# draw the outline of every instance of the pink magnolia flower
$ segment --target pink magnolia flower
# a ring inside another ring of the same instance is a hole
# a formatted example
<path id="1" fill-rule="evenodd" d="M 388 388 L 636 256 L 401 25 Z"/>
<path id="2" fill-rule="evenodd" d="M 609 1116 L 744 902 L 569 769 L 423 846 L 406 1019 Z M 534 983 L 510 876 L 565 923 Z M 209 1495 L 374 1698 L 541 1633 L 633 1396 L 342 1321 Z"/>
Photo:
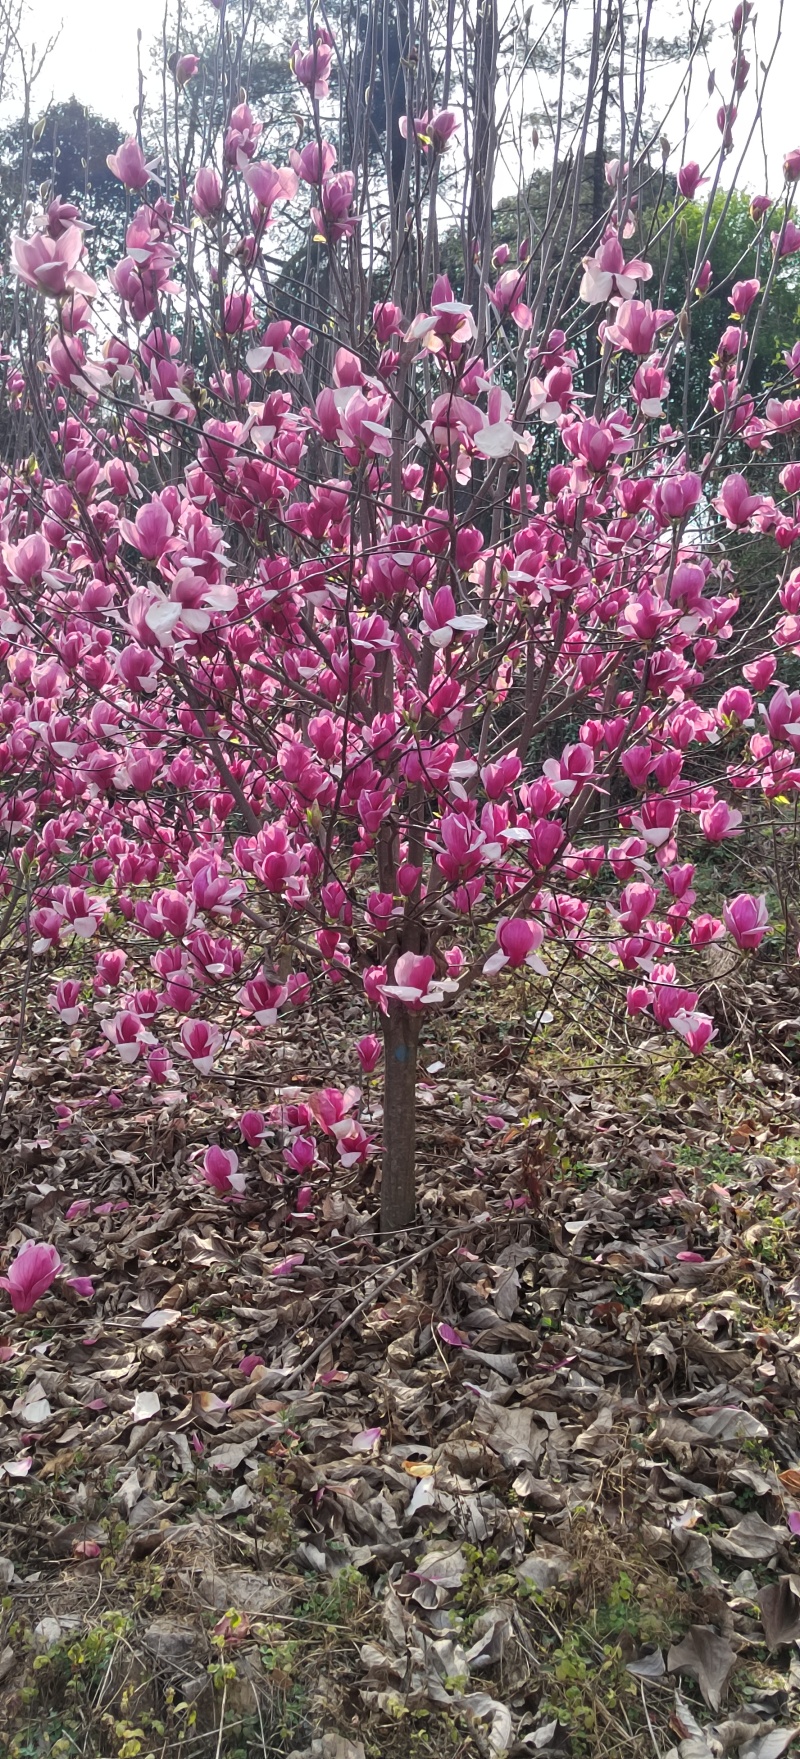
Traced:
<path id="1" fill-rule="evenodd" d="M 426 153 L 433 149 L 437 154 L 445 151 L 459 124 L 454 112 L 447 110 L 433 113 L 427 111 L 418 117 L 401 116 L 398 124 L 401 135 L 405 140 L 412 132 L 416 144 Z"/>
<path id="2" fill-rule="evenodd" d="M 663 403 L 670 391 L 670 381 L 664 369 L 655 361 L 647 361 L 638 367 L 633 379 L 631 389 L 642 415 L 649 420 L 661 420 L 664 414 Z"/>
<path id="3" fill-rule="evenodd" d="M 749 950 L 757 948 L 763 940 L 770 924 L 765 894 L 757 898 L 750 894 L 742 893 L 723 906 L 723 920 L 740 950 Z"/>
<path id="4" fill-rule="evenodd" d="M 224 1150 L 217 1145 L 212 1145 L 206 1150 L 202 1164 L 203 1175 L 207 1183 L 219 1194 L 242 1194 L 245 1184 L 245 1175 L 238 1172 L 238 1156 L 234 1150 Z"/>
<path id="5" fill-rule="evenodd" d="M 402 330 L 404 320 L 401 309 L 393 302 L 385 301 L 373 305 L 373 320 L 376 337 L 379 343 L 384 344 L 388 343 L 393 335 L 399 334 Z"/>
<path id="6" fill-rule="evenodd" d="M 67 1025 L 75 1025 L 85 1011 L 81 998 L 81 984 L 78 980 L 66 979 L 59 983 L 54 993 L 49 999 L 49 1004 L 58 1014 L 63 1023 Z"/>
<path id="7" fill-rule="evenodd" d="M 76 937 L 83 940 L 91 938 L 97 931 L 107 909 L 107 901 L 104 897 L 91 896 L 82 888 L 71 888 L 64 888 L 61 895 L 56 901 L 56 908 L 63 918 L 65 923 Z"/>
<path id="8" fill-rule="evenodd" d="M 180 1028 L 180 1042 L 175 1047 L 177 1054 L 189 1060 L 201 1075 L 206 1075 L 210 1073 L 217 1052 L 222 1042 L 223 1034 L 217 1026 L 204 1020 L 186 1020 Z"/>
<path id="9" fill-rule="evenodd" d="M 714 507 L 723 516 L 730 527 L 736 529 L 746 527 L 753 515 L 763 504 L 763 496 L 751 494 L 745 476 L 738 474 L 732 474 L 726 478 L 722 484 L 719 496 L 713 502 Z"/>
<path id="10" fill-rule="evenodd" d="M 318 188 L 336 163 L 337 155 L 336 148 L 329 142 L 325 141 L 320 144 L 316 142 L 309 142 L 299 152 L 295 149 L 290 150 L 289 157 L 292 168 L 297 178 Z"/>
<path id="11" fill-rule="evenodd" d="M 682 1038 L 694 1055 L 699 1055 L 717 1034 L 711 1017 L 693 1010 L 688 1012 L 678 1012 L 670 1022 L 672 1029 Z"/>
<path id="12" fill-rule="evenodd" d="M 786 181 L 790 183 L 796 183 L 800 177 L 800 146 L 787 153 L 783 162 L 783 171 Z"/>
<path id="13" fill-rule="evenodd" d="M 747 315 L 760 291 L 760 281 L 755 278 L 735 283 L 729 298 L 729 302 L 735 315 L 742 318 Z"/>
<path id="14" fill-rule="evenodd" d="M 175 1070 L 169 1059 L 169 1053 L 164 1046 L 155 1045 L 146 1058 L 146 1064 L 149 1076 L 157 1085 L 164 1086 L 168 1080 L 177 1079 Z"/>
<path id="15" fill-rule="evenodd" d="M 771 684 L 777 668 L 777 662 L 774 655 L 766 654 L 742 666 L 743 675 L 755 690 L 763 690 Z"/>
<path id="16" fill-rule="evenodd" d="M 719 842 L 741 834 L 742 814 L 739 810 L 730 808 L 726 802 L 719 800 L 712 806 L 700 812 L 699 819 L 700 827 L 707 839 L 712 842 Z"/>
<path id="17" fill-rule="evenodd" d="M 355 174 L 347 170 L 326 176 L 323 182 L 321 196 L 321 208 L 312 208 L 311 215 L 318 234 L 325 241 L 334 242 L 353 235 L 359 223 L 359 217 L 350 212 L 355 195 Z"/>
<path id="18" fill-rule="evenodd" d="M 702 947 L 716 942 L 724 938 L 726 931 L 724 922 L 708 914 L 703 914 L 694 919 L 690 932 L 690 944 L 694 947 Z"/>
<path id="19" fill-rule="evenodd" d="M 702 496 L 702 481 L 696 473 L 687 473 L 682 475 L 668 477 L 658 485 L 657 496 L 657 504 L 667 519 L 683 519 L 699 502 Z"/>
<path id="20" fill-rule="evenodd" d="M 347 1118 L 333 1125 L 333 1135 L 336 1141 L 337 1153 L 344 1167 L 349 1168 L 357 1164 L 363 1164 L 367 1157 L 372 1144 L 360 1122 L 353 1118 Z"/>
<path id="21" fill-rule="evenodd" d="M 252 295 L 248 292 L 235 291 L 226 296 L 223 304 L 222 327 L 225 335 L 232 335 L 251 330 L 256 327 L 257 321 L 252 306 Z"/>
<path id="22" fill-rule="evenodd" d="M 248 351 L 246 358 L 248 369 L 253 372 L 268 372 L 299 373 L 302 369 L 302 361 L 310 336 L 304 328 L 298 326 L 293 332 L 290 320 L 274 320 L 267 327 L 258 346 Z"/>
<path id="23" fill-rule="evenodd" d="M 309 1172 L 316 1160 L 317 1154 L 316 1145 L 313 1138 L 301 1135 L 296 1137 L 289 1147 L 283 1150 L 283 1159 L 292 1171 L 302 1175 Z"/>
<path id="24" fill-rule="evenodd" d="M 8 1274 L 0 1277 L 0 1285 L 9 1293 L 14 1311 L 21 1314 L 30 1311 L 51 1286 L 62 1267 L 60 1257 L 55 1247 L 46 1243 L 26 1239 L 20 1247 L 16 1257 L 9 1266 Z"/>
<path id="25" fill-rule="evenodd" d="M 373 1034 L 367 1034 L 357 1041 L 355 1048 L 362 1070 L 368 1074 L 373 1072 L 377 1066 L 382 1056 L 382 1044 L 380 1039 Z"/>
<path id="26" fill-rule="evenodd" d="M 214 219 L 222 210 L 223 196 L 222 185 L 219 175 L 213 167 L 205 166 L 198 169 L 192 190 L 192 200 L 196 213 L 204 220 Z"/>
<path id="27" fill-rule="evenodd" d="M 277 168 L 268 161 L 255 161 L 243 163 L 242 174 L 257 204 L 264 214 L 268 215 L 277 200 L 293 199 L 298 187 L 298 175 L 294 170 L 287 167 Z"/>
<path id="28" fill-rule="evenodd" d="M 650 300 L 628 299 L 618 305 L 613 323 L 605 325 L 603 331 L 604 339 L 610 341 L 614 348 L 642 355 L 649 355 L 659 329 L 674 316 L 671 312 L 653 310 Z"/>
<path id="29" fill-rule="evenodd" d="M 37 292 L 50 297 L 61 298 L 69 292 L 80 292 L 90 299 L 98 292 L 95 282 L 77 266 L 84 247 L 83 233 L 78 226 L 70 226 L 56 239 L 38 231 L 29 240 L 16 236 L 12 243 L 15 270 L 21 280 Z"/>
<path id="30" fill-rule="evenodd" d="M 627 885 L 620 896 L 619 913 L 620 922 L 627 935 L 634 934 L 638 932 L 653 910 L 657 900 L 657 893 L 655 887 L 647 881 L 639 881 Z"/>
<path id="31" fill-rule="evenodd" d="M 360 1099 L 360 1088 L 350 1087 L 343 1091 L 337 1088 L 329 1087 L 320 1090 L 312 1095 L 305 1116 L 305 1121 L 310 1122 L 309 1113 L 316 1119 L 326 1135 L 332 1135 L 334 1125 L 350 1114 Z"/>
<path id="32" fill-rule="evenodd" d="M 200 63 L 199 58 L 192 52 L 179 57 L 175 65 L 175 76 L 176 82 L 182 89 L 199 71 Z"/>
<path id="33" fill-rule="evenodd" d="M 302 50 L 296 41 L 290 56 L 290 65 L 298 81 L 316 99 L 328 97 L 330 73 L 333 59 L 333 39 L 328 31 L 322 27 L 316 26 L 313 45 Z"/>
<path id="34" fill-rule="evenodd" d="M 248 1146 L 254 1149 L 258 1148 L 264 1140 L 266 1132 L 266 1120 L 262 1112 L 255 1110 L 248 1110 L 242 1116 L 239 1123 L 239 1127 L 243 1137 Z"/>
<path id="35" fill-rule="evenodd" d="M 615 293 L 624 300 L 629 299 L 635 294 L 637 281 L 648 281 L 652 275 L 652 266 L 639 259 L 633 259 L 626 263 L 621 245 L 614 231 L 609 229 L 605 235 L 596 253 L 583 259 L 584 273 L 579 292 L 580 298 L 590 305 L 606 303 Z"/>
<path id="36" fill-rule="evenodd" d="M 488 288 L 488 297 L 500 316 L 512 316 L 521 330 L 530 329 L 533 319 L 531 310 L 522 297 L 526 287 L 527 274 L 525 270 L 520 271 L 511 267 L 499 276 L 494 288 Z"/>
<path id="37" fill-rule="evenodd" d="M 247 158 L 252 158 L 263 130 L 263 124 L 254 120 L 250 107 L 245 101 L 233 108 L 224 143 L 225 160 L 232 165 L 238 165 L 242 154 Z"/>
<path id="38" fill-rule="evenodd" d="M 429 955 L 418 955 L 407 951 L 396 960 L 392 983 L 384 983 L 380 986 L 382 994 L 389 1000 L 396 1000 L 413 1012 L 418 1012 L 425 1006 L 442 1004 L 446 994 L 456 993 L 459 987 L 457 980 L 435 977 L 435 960 Z"/>
<path id="39" fill-rule="evenodd" d="M 158 497 L 154 497 L 139 509 L 133 522 L 126 519 L 120 520 L 120 531 L 127 541 L 136 547 L 146 559 L 156 561 L 163 555 L 174 532 L 174 525 L 167 507 Z"/>
<path id="40" fill-rule="evenodd" d="M 153 1037 L 145 1028 L 144 1023 L 139 1014 L 132 1009 L 122 1009 L 111 1019 L 107 1019 L 102 1022 L 102 1031 L 109 1041 L 116 1049 L 122 1064 L 131 1065 L 136 1061 L 146 1046 L 154 1043 Z"/>
<path id="41" fill-rule="evenodd" d="M 272 1026 L 277 1022 L 278 1011 L 287 998 L 288 992 L 286 985 L 273 984 L 262 976 L 248 981 L 239 992 L 238 999 L 241 1011 L 252 1016 L 260 1026 Z"/>
<path id="42" fill-rule="evenodd" d="M 547 975 L 547 968 L 542 959 L 538 957 L 538 950 L 545 934 L 540 923 L 522 917 L 498 918 L 496 933 L 497 950 L 484 961 L 483 970 L 485 975 L 495 975 L 508 965 L 512 970 L 527 966 L 541 975 Z"/>
<path id="43" fill-rule="evenodd" d="M 698 188 L 707 182 L 707 178 L 702 177 L 699 165 L 695 162 L 687 162 L 678 170 L 677 181 L 680 192 L 685 199 L 692 200 Z"/>
<path id="44" fill-rule="evenodd" d="M 129 189 L 140 190 L 145 187 L 151 175 L 154 161 L 149 164 L 145 161 L 144 155 L 135 138 L 130 136 L 120 145 L 115 154 L 108 154 L 106 162 L 113 175 Z"/>
<path id="45" fill-rule="evenodd" d="M 773 250 L 781 258 L 800 252 L 800 229 L 791 218 L 787 218 L 779 234 L 774 232 L 770 233 L 770 238 Z"/>
<path id="46" fill-rule="evenodd" d="M 590 746 L 582 744 L 565 747 L 560 759 L 556 758 L 546 759 L 543 765 L 543 773 L 558 794 L 568 800 L 594 771 L 595 763 L 594 753 Z"/>

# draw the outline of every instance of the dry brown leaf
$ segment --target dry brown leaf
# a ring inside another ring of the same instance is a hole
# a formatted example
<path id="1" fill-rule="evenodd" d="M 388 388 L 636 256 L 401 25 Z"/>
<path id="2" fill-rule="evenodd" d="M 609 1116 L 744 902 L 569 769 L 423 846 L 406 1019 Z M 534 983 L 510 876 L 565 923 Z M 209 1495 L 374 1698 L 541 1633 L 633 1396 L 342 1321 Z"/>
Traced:
<path id="1" fill-rule="evenodd" d="M 715 1712 L 719 1709 L 736 1661 L 736 1655 L 730 1644 L 709 1626 L 693 1625 L 681 1643 L 670 1648 L 667 1661 L 668 1672 L 688 1673 L 697 1681 L 706 1704 Z"/>

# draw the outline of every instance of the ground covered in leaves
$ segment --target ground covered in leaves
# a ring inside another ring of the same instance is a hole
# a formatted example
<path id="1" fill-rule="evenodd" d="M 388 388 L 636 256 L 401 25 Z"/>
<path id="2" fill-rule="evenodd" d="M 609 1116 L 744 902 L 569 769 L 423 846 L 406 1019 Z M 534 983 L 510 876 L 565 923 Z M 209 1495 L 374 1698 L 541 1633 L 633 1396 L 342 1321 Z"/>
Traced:
<path id="1" fill-rule="evenodd" d="M 660 1040 L 636 1053 L 573 1019 L 528 1042 L 522 1022 L 484 1018 L 427 1046 L 420 1094 L 420 1223 L 393 1246 L 377 1239 L 374 1167 L 319 1178 L 312 1216 L 293 1213 L 277 1136 L 243 1160 L 245 1200 L 223 1203 L 199 1184 L 193 1155 L 214 1140 L 241 1148 L 235 1121 L 244 1109 L 319 1085 L 353 1037 L 346 1017 L 321 1018 L 315 1043 L 266 1043 L 181 1100 L 105 1089 L 40 1008 L 12 1077 L 3 1126 L 1 1227 L 6 1257 L 28 1236 L 53 1241 L 72 1276 L 93 1278 L 91 1301 L 60 1279 L 29 1317 L 4 1316 L 0 1341 L 0 1723 L 9 1759 L 78 1754 L 95 1759 L 307 1754 L 312 1759 L 525 1754 L 781 1759 L 800 1723 L 800 1089 L 794 1044 L 799 992 L 780 975 L 760 999 L 778 1031 L 746 1055 L 736 1041 L 691 1067 Z M 16 1040 L 13 1009 L 6 1007 L 4 1059 Z"/>

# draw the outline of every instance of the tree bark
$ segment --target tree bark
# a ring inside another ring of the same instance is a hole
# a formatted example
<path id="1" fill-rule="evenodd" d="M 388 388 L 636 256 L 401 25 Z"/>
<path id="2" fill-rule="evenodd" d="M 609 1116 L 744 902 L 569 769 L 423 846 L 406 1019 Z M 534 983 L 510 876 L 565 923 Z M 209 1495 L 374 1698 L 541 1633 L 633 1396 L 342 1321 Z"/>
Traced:
<path id="1" fill-rule="evenodd" d="M 414 1221 L 416 1205 L 415 1175 L 416 1123 L 416 1075 L 421 1016 L 410 1013 L 407 1008 L 393 1008 L 384 1021 L 384 1100 L 381 1199 L 381 1232 L 385 1237 L 411 1225 Z"/>

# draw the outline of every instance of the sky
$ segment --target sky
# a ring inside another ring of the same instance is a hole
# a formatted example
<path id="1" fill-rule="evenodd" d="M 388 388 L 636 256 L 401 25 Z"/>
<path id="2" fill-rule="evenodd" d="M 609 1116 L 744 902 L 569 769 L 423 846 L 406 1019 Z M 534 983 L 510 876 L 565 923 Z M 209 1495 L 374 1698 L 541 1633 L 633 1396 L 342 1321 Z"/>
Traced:
<path id="1" fill-rule="evenodd" d="M 35 109 L 42 113 L 50 99 L 61 100 L 73 95 L 100 113 L 118 120 L 123 133 L 130 128 L 137 95 L 136 52 L 137 28 L 142 30 L 142 59 L 146 74 L 150 64 L 149 47 L 161 34 L 165 0 L 29 0 L 24 36 L 40 50 L 50 38 L 58 37 L 36 89 Z M 780 46 L 772 70 L 761 138 L 753 142 L 740 181 L 753 190 L 766 188 L 774 195 L 779 191 L 783 153 L 800 143 L 800 110 L 797 85 L 800 78 L 800 0 L 757 0 L 759 51 L 764 60 L 770 55 L 781 18 Z M 719 145 L 715 119 L 720 97 L 707 95 L 704 67 L 695 81 L 689 155 L 704 164 Z M 709 0 L 709 12 L 717 28 L 709 60 L 725 90 L 729 76 L 731 42 L 728 24 L 734 0 Z M 656 0 L 653 28 L 667 32 L 673 19 L 688 14 L 690 0 Z M 667 103 L 675 84 L 675 72 L 659 74 L 650 89 L 659 102 Z M 534 0 L 534 24 L 550 10 L 550 0 Z M 586 0 L 573 0 L 576 31 L 580 36 L 580 14 Z M 666 125 L 667 136 L 678 134 L 677 112 Z M 741 107 L 744 121 L 749 98 Z"/>

